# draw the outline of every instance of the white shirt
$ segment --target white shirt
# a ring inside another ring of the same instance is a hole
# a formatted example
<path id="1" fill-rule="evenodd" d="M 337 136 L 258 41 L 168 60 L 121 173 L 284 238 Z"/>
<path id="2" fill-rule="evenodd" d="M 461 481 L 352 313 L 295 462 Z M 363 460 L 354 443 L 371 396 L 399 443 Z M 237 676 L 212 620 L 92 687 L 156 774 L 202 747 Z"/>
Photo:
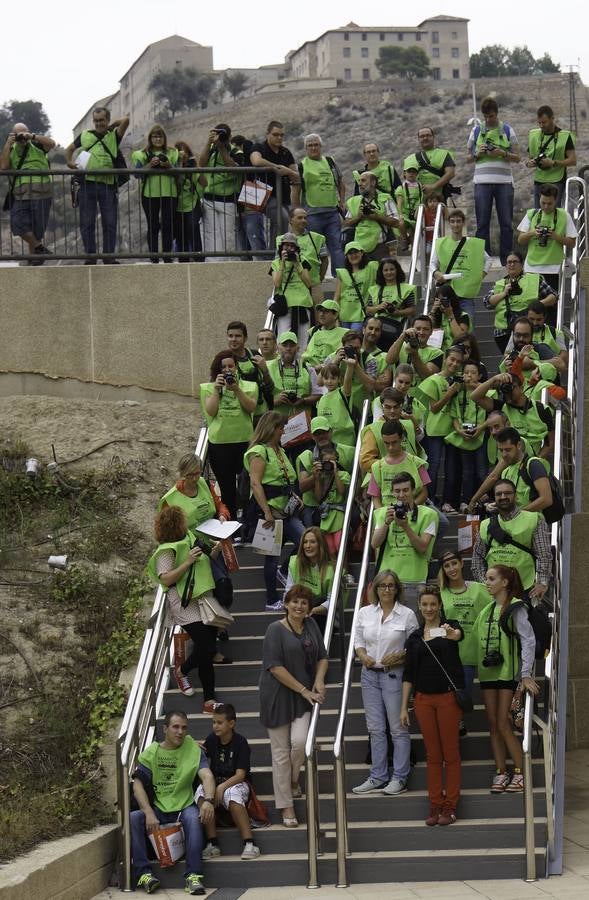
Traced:
<path id="1" fill-rule="evenodd" d="M 534 266 L 529 264 L 526 257 L 524 264 L 524 272 L 529 272 L 541 274 L 559 274 L 561 267 L 561 263 L 553 264 L 547 264 Z M 577 231 L 572 218 L 567 211 L 566 229 L 565 236 L 577 238 Z M 532 223 L 526 214 L 517 227 L 517 231 L 524 233 L 529 232 L 532 228 Z M 565 255 L 566 253 L 566 248 L 563 248 Z"/>
<path id="2" fill-rule="evenodd" d="M 381 606 L 372 604 L 363 607 L 359 610 L 354 641 L 355 648 L 364 648 L 368 656 L 374 660 L 376 667 L 382 667 L 382 658 L 393 652 L 401 652 L 409 635 L 419 627 L 415 613 L 407 607 L 396 602 L 391 613 L 382 622 L 383 614 Z"/>

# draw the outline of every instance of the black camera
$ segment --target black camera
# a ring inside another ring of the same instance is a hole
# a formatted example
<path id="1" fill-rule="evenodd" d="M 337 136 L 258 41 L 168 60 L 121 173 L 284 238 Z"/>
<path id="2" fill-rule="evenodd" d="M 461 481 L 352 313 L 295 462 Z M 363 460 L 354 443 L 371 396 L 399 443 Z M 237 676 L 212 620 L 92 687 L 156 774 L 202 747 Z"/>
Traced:
<path id="1" fill-rule="evenodd" d="M 550 229 L 546 226 L 541 226 L 537 229 L 538 237 L 538 246 L 542 247 L 546 247 L 548 242 Z"/>
<path id="2" fill-rule="evenodd" d="M 22 144 L 27 142 L 27 138 L 25 133 L 21 132 L 19 133 L 15 133 L 15 141 Z"/>
<path id="3" fill-rule="evenodd" d="M 231 374 L 227 374 L 224 376 L 225 384 L 231 384 L 235 383 L 235 376 Z"/>
<path id="4" fill-rule="evenodd" d="M 297 395 L 296 391 L 287 391 L 286 394 L 287 399 L 289 403 L 294 404 L 297 400 Z"/>
<path id="5" fill-rule="evenodd" d="M 417 335 L 409 335 L 405 337 L 405 339 L 411 349 L 419 349 L 420 344 Z"/>
<path id="6" fill-rule="evenodd" d="M 541 160 L 547 158 L 547 154 L 544 152 L 540 152 L 537 156 L 533 158 L 533 162 L 534 162 L 536 166 L 539 166 Z"/>
<path id="7" fill-rule="evenodd" d="M 496 149 L 497 149 L 497 145 L 491 140 L 487 140 L 480 146 L 480 151 L 488 153 Z"/>
<path id="8" fill-rule="evenodd" d="M 500 666 L 503 662 L 504 658 L 500 651 L 496 650 L 493 650 L 486 653 L 482 661 L 482 666 L 487 668 Z"/>
<path id="9" fill-rule="evenodd" d="M 413 400 L 414 398 L 410 396 L 405 397 L 404 407 L 406 412 L 410 414 L 412 414 L 413 410 Z"/>
<path id="10" fill-rule="evenodd" d="M 499 385 L 499 392 L 503 400 L 506 401 L 511 400 L 513 392 L 513 382 L 504 382 Z"/>
<path id="11" fill-rule="evenodd" d="M 407 518 L 408 506 L 403 502 L 396 502 L 393 506 L 394 513 L 396 519 L 401 519 L 403 520 Z"/>
<path id="12" fill-rule="evenodd" d="M 322 471 L 326 473 L 333 473 L 333 460 L 329 459 L 321 459 L 321 465 Z"/>
<path id="13" fill-rule="evenodd" d="M 508 284 L 509 288 L 509 292 L 510 296 L 518 296 L 522 294 L 522 289 L 518 281 L 510 281 Z"/>
<path id="14" fill-rule="evenodd" d="M 227 141 L 229 136 L 229 134 L 227 130 L 223 128 L 217 128 L 212 130 L 215 132 L 213 133 L 217 134 L 218 138 L 222 141 Z"/>
<path id="15" fill-rule="evenodd" d="M 449 385 L 452 385 L 456 383 L 461 384 L 464 382 L 464 376 L 461 374 L 456 374 L 448 377 L 447 381 L 448 381 Z"/>
<path id="16" fill-rule="evenodd" d="M 377 212 L 377 208 L 376 205 L 370 197 L 363 193 L 360 208 L 364 215 L 368 215 Z"/>
<path id="17" fill-rule="evenodd" d="M 512 363 L 518 358 L 519 354 L 519 349 L 515 348 L 507 355 L 506 359 L 512 362 Z"/>
<path id="18" fill-rule="evenodd" d="M 467 434 L 472 435 L 475 433 L 477 425 L 473 423 L 462 423 L 462 430 Z"/>
<path id="19" fill-rule="evenodd" d="M 345 345 L 344 350 L 345 357 L 353 359 L 357 358 L 357 352 L 355 348 L 353 347 L 346 346 Z"/>

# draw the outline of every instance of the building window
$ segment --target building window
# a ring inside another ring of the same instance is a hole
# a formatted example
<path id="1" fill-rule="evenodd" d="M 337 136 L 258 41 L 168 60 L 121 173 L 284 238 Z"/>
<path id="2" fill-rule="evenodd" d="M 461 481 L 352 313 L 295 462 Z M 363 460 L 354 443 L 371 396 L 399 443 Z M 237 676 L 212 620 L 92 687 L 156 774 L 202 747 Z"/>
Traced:
<path id="1" fill-rule="evenodd" d="M 349 41 L 350 40 L 350 36 L 348 32 L 344 33 L 344 39 L 345 41 Z"/>
<path id="2" fill-rule="evenodd" d="M 451 49 L 451 57 L 454 58 L 459 58 L 459 48 L 455 47 L 454 47 L 452 48 Z"/>
<path id="3" fill-rule="evenodd" d="M 451 39 L 455 41 L 458 40 L 458 33 L 456 32 L 452 32 L 451 35 Z"/>
<path id="4" fill-rule="evenodd" d="M 385 39 L 385 33 L 380 33 L 379 36 L 380 41 L 384 41 Z"/>
<path id="5" fill-rule="evenodd" d="M 368 58 L 369 54 L 369 48 L 367 47 L 362 47 L 361 50 L 361 57 L 364 58 Z"/>
<path id="6" fill-rule="evenodd" d="M 404 34 L 401 32 L 400 31 L 397 35 L 398 41 L 401 42 L 404 40 Z"/>
<path id="7" fill-rule="evenodd" d="M 432 35 L 432 43 L 434 44 L 438 44 L 439 42 L 439 32 L 433 30 Z"/>
<path id="8" fill-rule="evenodd" d="M 458 69 L 453 69 L 453 79 L 459 79 L 460 77 L 460 70 Z"/>
<path id="9" fill-rule="evenodd" d="M 345 68 L 344 71 L 344 80 L 349 81 L 351 80 L 351 69 L 349 68 Z"/>
<path id="10" fill-rule="evenodd" d="M 343 50 L 343 57 L 347 58 L 351 57 L 351 48 L 349 47 L 344 47 Z"/>
<path id="11" fill-rule="evenodd" d="M 361 37 L 362 41 L 366 41 L 367 39 L 367 33 L 362 33 Z"/>
<path id="12" fill-rule="evenodd" d="M 440 80 L 441 76 L 440 69 L 438 68 L 433 68 L 432 70 L 432 74 L 433 80 Z"/>
<path id="13" fill-rule="evenodd" d="M 362 70 L 362 76 L 363 80 L 370 80 L 370 71 L 367 67 Z"/>
<path id="14" fill-rule="evenodd" d="M 418 32 L 415 36 L 415 40 L 418 42 L 421 42 L 422 37 L 422 33 Z"/>
<path id="15" fill-rule="evenodd" d="M 432 47 L 432 57 L 435 58 L 439 58 L 440 54 L 440 50 L 438 47 L 434 47 L 433 49 Z"/>

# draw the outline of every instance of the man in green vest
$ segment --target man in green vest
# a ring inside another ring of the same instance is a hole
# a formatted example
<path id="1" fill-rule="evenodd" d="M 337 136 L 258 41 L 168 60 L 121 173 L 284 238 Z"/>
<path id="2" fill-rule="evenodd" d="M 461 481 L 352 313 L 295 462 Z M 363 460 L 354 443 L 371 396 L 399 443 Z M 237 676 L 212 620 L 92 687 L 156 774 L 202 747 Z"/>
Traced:
<path id="1" fill-rule="evenodd" d="M 525 272 L 540 273 L 554 290 L 558 292 L 560 268 L 567 250 L 573 248 L 576 242 L 577 231 L 571 216 L 565 209 L 557 207 L 558 188 L 552 184 L 543 184 L 540 189 L 539 208 L 528 210 L 518 226 L 518 244 L 528 248 L 524 268 Z"/>
<path id="2" fill-rule="evenodd" d="M 314 524 L 313 520 L 315 511 L 319 503 L 314 493 L 315 479 L 328 468 L 324 463 L 331 459 L 336 459 L 338 469 L 350 474 L 352 473 L 355 450 L 354 446 L 333 442 L 333 433 L 327 418 L 323 416 L 316 416 L 311 421 L 310 428 L 315 447 L 301 451 L 296 459 L 295 464 L 299 486 L 304 506 L 301 517 L 306 528 Z"/>
<path id="3" fill-rule="evenodd" d="M 547 592 L 552 570 L 552 559 L 549 529 L 541 513 L 521 510 L 516 503 L 516 487 L 513 481 L 502 478 L 495 485 L 493 497 L 499 514 L 483 521 L 473 549 L 472 574 L 477 581 L 484 583 L 487 568 L 499 564 L 513 567 L 519 572 L 526 596 L 533 600 L 541 600 Z"/>
<path id="4" fill-rule="evenodd" d="M 376 354 L 368 352 L 363 349 L 363 339 L 360 332 L 353 330 L 347 330 L 342 337 L 342 346 L 325 362 L 334 362 L 340 365 L 342 381 L 345 374 L 346 363 L 347 359 L 352 359 L 352 406 L 360 413 L 365 399 L 373 400 L 374 395 L 390 385 L 391 379 L 391 373 L 386 363 L 386 355 L 376 347 Z"/>
<path id="5" fill-rule="evenodd" d="M 415 318 L 411 327 L 404 330 L 387 351 L 386 361 L 388 365 L 395 366 L 399 363 L 409 363 L 414 369 L 416 383 L 440 371 L 443 364 L 444 354 L 439 348 L 429 346 L 428 342 L 433 332 L 433 326 L 431 318 L 425 314 Z"/>
<path id="6" fill-rule="evenodd" d="M 44 257 L 51 254 L 43 242 L 52 202 L 52 180 L 50 175 L 23 175 L 10 178 L 4 208 L 9 209 L 12 234 L 22 239 L 28 246 L 28 253 L 40 257 L 29 261 L 29 265 L 42 265 L 45 261 Z M 45 170 L 49 173 L 48 153 L 55 147 L 55 142 L 50 137 L 33 135 L 25 123 L 16 123 L 8 134 L 0 156 L 0 170 L 19 170 L 24 173 L 28 170 Z"/>
<path id="7" fill-rule="evenodd" d="M 526 380 L 539 363 L 547 364 L 555 369 L 554 378 L 548 377 L 548 373 L 553 371 L 543 365 L 542 370 L 547 380 L 556 380 L 556 373 L 565 374 L 567 366 L 567 354 L 557 346 L 546 326 L 540 327 L 537 332 L 534 330 L 532 322 L 528 317 L 522 315 L 516 319 L 513 325 L 512 333 L 505 350 L 507 355 L 513 355 L 513 351 L 518 351 L 522 362 L 522 372 Z M 500 371 L 507 371 L 507 359 L 504 359 L 500 366 Z M 538 306 L 543 312 L 534 314 L 540 318 L 544 315 L 544 307 L 538 302 Z M 545 340 L 536 340 L 536 336 L 541 338 Z"/>
<path id="8" fill-rule="evenodd" d="M 576 165 L 575 137 L 571 132 L 558 127 L 555 122 L 554 112 L 550 106 L 544 105 L 537 110 L 538 128 L 530 130 L 528 138 L 528 159 L 525 166 L 534 169 L 534 204 L 537 209 L 540 205 L 540 189 L 546 183 L 554 184 L 558 190 L 556 205 L 560 207 L 562 203 L 567 175 L 567 169 Z"/>
<path id="9" fill-rule="evenodd" d="M 365 160 L 365 164 L 362 170 L 354 170 L 353 175 L 355 183 L 355 194 L 360 193 L 359 180 L 362 171 L 371 173 L 375 175 L 377 179 L 377 190 L 390 196 L 393 197 L 395 189 L 402 183 L 393 165 L 386 160 L 381 160 L 379 146 L 374 142 L 368 142 L 364 144 L 362 152 Z"/>
<path id="10" fill-rule="evenodd" d="M 346 228 L 354 228 L 354 239 L 371 259 L 378 260 L 388 255 L 387 242 L 394 237 L 391 229 L 399 227 L 400 221 L 396 205 L 391 197 L 377 190 L 377 176 L 370 172 L 363 172 L 359 177 L 358 182 L 360 190 L 359 194 L 351 197 L 346 202 L 347 209 L 344 221 Z"/>
<path id="11" fill-rule="evenodd" d="M 416 167 L 418 171 L 418 180 L 426 197 L 432 194 L 443 196 L 445 202 L 454 194 L 460 194 L 462 189 L 454 187 L 451 183 L 456 171 L 454 159 L 449 150 L 435 147 L 435 133 L 433 128 L 429 126 L 423 126 L 418 130 L 417 138 L 421 149 L 405 160 L 405 167 Z"/>
<path id="12" fill-rule="evenodd" d="M 101 217 L 103 241 L 102 250 L 104 254 L 115 254 L 118 212 L 118 190 L 117 175 L 92 175 L 94 169 L 113 169 L 122 139 L 129 125 L 129 116 L 124 116 L 111 122 L 111 113 L 106 107 L 96 107 L 93 112 L 93 129 L 84 131 L 64 150 L 67 166 L 74 169 L 78 167 L 73 155 L 76 150 L 86 153 L 83 168 L 84 172 L 78 195 L 80 230 L 85 252 L 93 255 L 97 253 L 96 240 L 96 219 L 99 208 Z M 116 264 L 117 260 L 112 256 L 103 259 L 104 264 Z M 97 259 L 86 259 L 85 265 L 96 265 Z"/>
<path id="13" fill-rule="evenodd" d="M 550 308 L 537 300 L 531 303 L 528 307 L 526 315 L 532 326 L 533 330 L 532 340 L 534 344 L 545 346 L 552 352 L 553 356 L 561 359 L 565 366 L 568 364 L 568 343 L 563 331 L 547 324 L 548 313 Z"/>
<path id="14" fill-rule="evenodd" d="M 231 128 L 225 123 L 220 123 L 209 132 L 206 143 L 199 156 L 198 165 L 203 167 L 216 168 L 230 167 L 236 170 L 235 174 L 226 172 L 207 175 L 207 185 L 202 202 L 202 217 L 203 247 L 204 251 L 230 251 L 236 249 L 237 201 L 243 180 L 238 168 L 246 164 L 244 151 L 231 141 Z M 237 257 L 209 256 L 206 261 L 221 262 Z"/>
<path id="15" fill-rule="evenodd" d="M 310 329 L 307 347 L 301 358 L 304 365 L 311 366 L 318 372 L 327 358 L 338 350 L 341 345 L 341 339 L 348 329 L 338 325 L 339 305 L 336 301 L 327 299 L 315 307 L 315 315 L 319 324 Z"/>
<path id="16" fill-rule="evenodd" d="M 198 744 L 188 733 L 188 717 L 185 712 L 177 710 L 166 714 L 163 727 L 164 739 L 160 742 L 153 742 L 139 755 L 137 768 L 133 774 L 133 792 L 138 808 L 130 815 L 132 860 L 138 886 L 150 895 L 160 887 L 160 881 L 153 875 L 146 851 L 146 833 L 151 834 L 164 825 L 170 825 L 179 820 L 183 828 L 186 849 L 185 860 L 185 893 L 195 896 L 206 894 L 202 872 L 203 825 L 212 822 L 215 816 L 215 796 L 216 784 L 206 756 Z M 203 786 L 204 794 L 195 806 L 194 794 L 199 781 Z"/>
<path id="17" fill-rule="evenodd" d="M 296 236 L 301 253 L 310 264 L 311 292 L 315 303 L 319 303 L 323 298 L 321 284 L 325 276 L 328 264 L 328 256 L 325 235 L 310 231 L 308 227 L 308 217 L 306 209 L 299 207 L 292 207 L 289 212 L 289 232 Z M 285 235 L 281 234 L 276 237 L 276 245 L 277 253 Z"/>
<path id="18" fill-rule="evenodd" d="M 484 276 L 490 267 L 491 261 L 485 250 L 484 241 L 480 238 L 463 236 L 466 217 L 462 210 L 452 209 L 449 215 L 450 234 L 436 240 L 430 259 L 430 269 L 437 286 L 448 284 L 459 302 L 461 310 L 469 315 L 474 322 L 475 300 L 479 294 Z"/>
<path id="19" fill-rule="evenodd" d="M 299 163 L 300 184 L 292 184 L 292 197 L 293 207 L 303 205 L 308 214 L 308 224 L 310 229 L 325 236 L 331 262 L 332 274 L 335 278 L 337 268 L 343 267 L 345 262 L 341 242 L 341 226 L 340 213 L 345 207 L 345 185 L 340 170 L 331 156 L 322 156 L 322 140 L 319 134 L 308 134 L 304 141 L 306 155 Z"/>
<path id="20" fill-rule="evenodd" d="M 267 362 L 267 372 L 272 382 L 273 398 L 273 409 L 288 418 L 306 409 L 311 409 L 319 399 L 320 393 L 313 395 L 311 391 L 311 380 L 307 369 L 297 360 L 298 348 L 298 341 L 295 332 L 288 331 L 281 333 L 278 337 L 278 346 L 279 358 Z"/>

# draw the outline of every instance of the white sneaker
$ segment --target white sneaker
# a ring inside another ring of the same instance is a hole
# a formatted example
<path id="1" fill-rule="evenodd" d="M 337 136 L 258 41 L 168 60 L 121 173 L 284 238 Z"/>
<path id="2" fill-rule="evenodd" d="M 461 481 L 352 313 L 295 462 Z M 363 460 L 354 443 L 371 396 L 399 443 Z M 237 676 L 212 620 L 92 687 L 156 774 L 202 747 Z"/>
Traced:
<path id="1" fill-rule="evenodd" d="M 408 791 L 406 779 L 400 779 L 393 777 L 383 790 L 383 793 L 390 796 L 397 795 Z"/>
<path id="2" fill-rule="evenodd" d="M 247 842 L 244 846 L 241 856 L 242 860 L 254 859 L 260 856 L 260 848 L 251 842 Z"/>
<path id="3" fill-rule="evenodd" d="M 221 851 L 219 846 L 209 842 L 203 849 L 202 854 L 202 858 L 206 860 L 221 856 Z"/>
<path id="4" fill-rule="evenodd" d="M 386 782 L 379 782 L 369 776 L 363 783 L 353 788 L 352 787 L 352 792 L 358 794 L 373 792 L 378 792 L 383 790 L 387 784 Z"/>

